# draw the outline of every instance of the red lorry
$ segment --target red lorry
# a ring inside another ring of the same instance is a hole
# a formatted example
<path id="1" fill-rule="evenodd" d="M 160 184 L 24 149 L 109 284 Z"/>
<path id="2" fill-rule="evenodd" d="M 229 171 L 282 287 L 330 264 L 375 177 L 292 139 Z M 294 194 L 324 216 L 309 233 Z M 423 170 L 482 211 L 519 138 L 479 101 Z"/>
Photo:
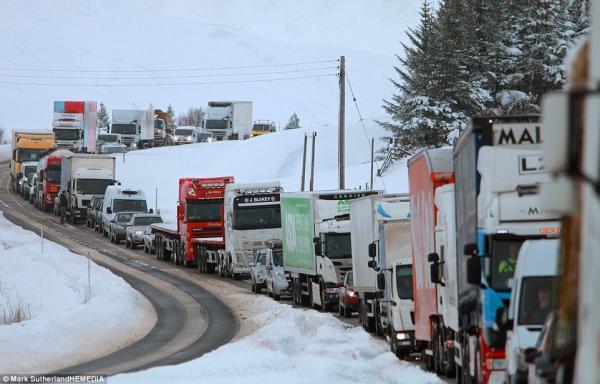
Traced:
<path id="1" fill-rule="evenodd" d="M 210 273 L 214 272 L 217 262 L 217 251 L 224 249 L 224 194 L 226 185 L 235 181 L 233 176 L 211 178 L 185 178 L 179 179 L 179 197 L 177 205 L 177 224 L 171 224 L 157 223 L 150 226 L 154 239 L 157 258 L 163 260 L 170 260 L 177 264 L 184 264 L 189 267 L 199 267 L 201 271 Z"/>
<path id="2" fill-rule="evenodd" d="M 36 207 L 43 211 L 47 211 L 53 207 L 55 202 L 55 198 L 59 192 L 61 180 L 61 170 L 62 154 L 68 151 L 62 150 L 57 150 L 44 157 L 39 161 L 37 169 L 38 177 L 38 184 L 42 188 L 38 188 L 34 200 Z"/>
<path id="3" fill-rule="evenodd" d="M 422 151 L 408 160 L 408 168 L 410 203 L 412 239 L 413 271 L 413 282 L 415 309 L 415 340 L 425 353 L 425 362 L 430 369 L 433 355 L 431 344 L 433 331 L 438 319 L 438 293 L 436 287 L 431 278 L 429 255 L 436 252 L 435 241 L 435 233 L 437 216 L 434 197 L 436 188 L 446 184 L 454 182 L 454 178 L 451 147 Z"/>

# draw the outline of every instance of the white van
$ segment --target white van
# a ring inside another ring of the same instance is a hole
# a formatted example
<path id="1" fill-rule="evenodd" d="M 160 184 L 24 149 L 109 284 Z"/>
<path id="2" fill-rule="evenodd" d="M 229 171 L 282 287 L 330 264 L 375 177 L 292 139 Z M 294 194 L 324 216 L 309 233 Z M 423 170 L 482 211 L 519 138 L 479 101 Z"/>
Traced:
<path id="1" fill-rule="evenodd" d="M 506 347 L 507 371 L 507 383 L 527 383 L 528 366 L 525 360 L 524 351 L 528 348 L 534 347 L 547 317 L 551 313 L 553 306 L 555 285 L 557 281 L 557 268 L 559 248 L 559 239 L 553 239 L 525 241 L 520 249 L 513 279 L 511 299 L 508 311 L 508 320 L 504 326 L 508 329 Z"/>
<path id="2" fill-rule="evenodd" d="M 116 213 L 121 212 L 148 212 L 147 204 L 146 197 L 143 190 L 135 188 L 118 185 L 110 185 L 106 189 L 102 206 L 102 219 L 101 230 L 104 236 L 107 237 L 110 229 L 110 223 L 114 218 Z M 149 212 L 152 213 L 152 209 Z"/>

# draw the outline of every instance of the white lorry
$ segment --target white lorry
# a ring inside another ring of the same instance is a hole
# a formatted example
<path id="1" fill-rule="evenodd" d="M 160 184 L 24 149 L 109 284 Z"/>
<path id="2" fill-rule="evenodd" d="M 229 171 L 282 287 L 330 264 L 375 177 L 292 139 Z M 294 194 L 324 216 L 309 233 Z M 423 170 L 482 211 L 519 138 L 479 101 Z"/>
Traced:
<path id="1" fill-rule="evenodd" d="M 92 101 L 54 101 L 54 109 L 52 127 L 55 137 L 57 148 L 63 148 L 78 152 L 95 152 L 96 148 L 96 128 L 97 122 L 96 118 L 97 108 L 97 103 Z"/>
<path id="2" fill-rule="evenodd" d="M 65 192 L 67 196 L 68 204 L 66 212 L 66 216 L 69 222 L 74 223 L 78 221 L 86 219 L 87 206 L 93 197 L 99 197 L 103 196 L 107 187 L 115 183 L 115 158 L 107 155 L 85 154 L 79 154 L 67 153 L 63 154 L 61 166 L 61 182 L 60 193 Z"/>
<path id="3" fill-rule="evenodd" d="M 235 183 L 227 184 L 225 188 L 224 209 L 225 233 L 225 250 L 218 255 L 218 271 L 221 276 L 227 275 L 236 278 L 250 273 L 250 268 L 256 251 L 265 248 L 268 241 L 281 240 L 281 232 L 280 195 L 282 191 L 280 182 L 248 183 Z"/>
<path id="4" fill-rule="evenodd" d="M 215 101 L 213 102 L 208 102 L 205 124 L 205 128 L 206 132 L 212 132 L 216 140 L 243 140 L 249 138 L 253 124 L 252 114 L 253 104 L 249 101 Z"/>
<path id="5" fill-rule="evenodd" d="M 387 337 L 391 350 L 401 357 L 407 356 L 414 348 L 414 326 L 411 314 L 414 310 L 411 247 L 410 204 L 408 195 L 374 195 L 350 201 L 352 252 L 352 265 L 354 290 L 359 296 L 359 316 L 364 328 L 369 331 L 374 331 Z"/>
<path id="6" fill-rule="evenodd" d="M 281 212 L 284 271 L 292 274 L 292 291 L 295 302 L 302 305 L 313 305 L 327 311 L 338 304 L 338 287 L 347 273 L 352 270 L 352 260 L 349 200 L 380 192 L 374 191 L 314 191 L 316 192 L 286 193 L 281 195 Z"/>
<path id="7" fill-rule="evenodd" d="M 117 109 L 112 111 L 112 117 L 110 133 L 121 135 L 121 143 L 131 147 L 136 147 L 139 149 L 152 147 L 154 138 L 154 114 L 152 109 L 146 110 L 135 110 Z"/>

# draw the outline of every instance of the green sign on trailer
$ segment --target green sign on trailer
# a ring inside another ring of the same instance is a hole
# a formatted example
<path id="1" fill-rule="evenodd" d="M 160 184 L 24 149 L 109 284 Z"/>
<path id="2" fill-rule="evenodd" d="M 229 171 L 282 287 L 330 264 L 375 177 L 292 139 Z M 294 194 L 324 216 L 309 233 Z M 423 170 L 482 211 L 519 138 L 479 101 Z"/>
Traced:
<path id="1" fill-rule="evenodd" d="M 282 236 L 283 248 L 283 259 L 285 270 L 296 273 L 311 274 L 315 274 L 316 268 L 313 239 L 314 237 L 314 223 L 313 200 L 312 196 L 303 196 L 299 195 L 291 196 L 281 195 Z"/>

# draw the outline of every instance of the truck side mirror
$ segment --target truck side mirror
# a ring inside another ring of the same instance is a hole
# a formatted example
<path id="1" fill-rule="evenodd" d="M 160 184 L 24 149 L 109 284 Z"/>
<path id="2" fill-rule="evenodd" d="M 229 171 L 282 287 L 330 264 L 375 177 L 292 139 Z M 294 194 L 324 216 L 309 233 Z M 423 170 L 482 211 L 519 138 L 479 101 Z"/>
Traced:
<path id="1" fill-rule="evenodd" d="M 440 263 L 434 262 L 430 265 L 430 279 L 431 283 L 436 284 L 441 284 L 442 282 L 440 278 L 439 268 L 439 264 Z"/>
<path id="2" fill-rule="evenodd" d="M 315 255 L 320 256 L 322 255 L 322 245 L 321 241 L 319 237 L 314 237 L 313 239 L 314 247 L 314 251 Z"/>
<path id="3" fill-rule="evenodd" d="M 377 249 L 376 244 L 377 243 L 373 242 L 369 244 L 368 249 L 368 253 L 369 257 L 374 258 L 372 259 L 376 258 L 377 254 Z"/>
<path id="4" fill-rule="evenodd" d="M 112 210 L 111 207 L 107 207 L 106 209 L 106 213 L 108 214 L 112 214 Z"/>
<path id="5" fill-rule="evenodd" d="M 469 243 L 464 246 L 463 254 L 467 256 L 477 256 L 478 254 L 478 249 L 476 244 L 474 243 Z"/>
<path id="6" fill-rule="evenodd" d="M 385 289 L 385 274 L 383 273 L 379 273 L 377 276 L 377 289 L 380 291 L 384 291 Z"/>
<path id="7" fill-rule="evenodd" d="M 480 260 L 478 256 L 470 256 L 467 261 L 467 283 L 470 284 L 480 286 L 481 284 L 481 265 Z"/>
<path id="8" fill-rule="evenodd" d="M 150 208 L 148 212 L 151 214 L 153 214 L 153 210 L 151 207 L 151 210 Z"/>
<path id="9" fill-rule="evenodd" d="M 376 270 L 374 271 L 379 271 L 379 268 L 377 264 L 377 261 L 373 260 L 369 260 L 367 264 L 369 268 Z"/>
<path id="10" fill-rule="evenodd" d="M 437 263 L 439 261 L 439 257 L 437 253 L 432 253 L 428 254 L 428 262 L 433 263 Z"/>
<path id="11" fill-rule="evenodd" d="M 532 347 L 530 348 L 525 349 L 524 354 L 525 362 L 529 363 L 527 364 L 532 364 L 535 360 L 535 359 L 541 355 L 541 352 L 539 351 L 535 348 Z"/>
<path id="12" fill-rule="evenodd" d="M 513 325 L 514 321 L 512 319 L 508 319 L 508 312 L 506 307 L 502 306 L 503 307 L 498 308 L 496 312 L 495 321 L 495 325 L 499 330 L 503 331 L 507 331 L 512 329 L 514 324 Z"/>

